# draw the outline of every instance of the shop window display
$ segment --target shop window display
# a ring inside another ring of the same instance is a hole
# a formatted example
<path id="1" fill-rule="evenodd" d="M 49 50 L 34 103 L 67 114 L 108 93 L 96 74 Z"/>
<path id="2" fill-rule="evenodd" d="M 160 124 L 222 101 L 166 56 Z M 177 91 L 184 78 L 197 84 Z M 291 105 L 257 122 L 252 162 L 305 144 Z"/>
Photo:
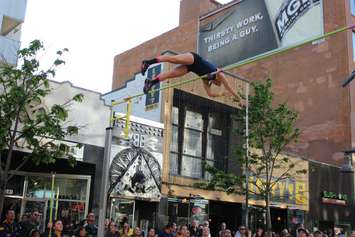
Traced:
<path id="1" fill-rule="evenodd" d="M 37 210 L 39 213 L 39 228 L 44 232 L 46 224 L 49 220 L 51 200 L 52 196 L 54 199 L 53 206 L 53 218 L 63 220 L 64 229 L 64 233 L 69 233 L 73 227 L 86 217 L 90 185 L 90 178 L 81 176 L 80 177 L 73 175 L 56 175 L 55 178 L 54 192 L 52 192 L 52 178 L 51 174 L 20 173 L 10 180 L 6 193 L 5 206 L 4 210 L 11 208 L 15 210 L 18 222 L 29 216 L 33 210 Z M 58 207 L 58 211 L 56 211 L 56 207 Z M 54 216 L 55 212 L 58 216 Z"/>

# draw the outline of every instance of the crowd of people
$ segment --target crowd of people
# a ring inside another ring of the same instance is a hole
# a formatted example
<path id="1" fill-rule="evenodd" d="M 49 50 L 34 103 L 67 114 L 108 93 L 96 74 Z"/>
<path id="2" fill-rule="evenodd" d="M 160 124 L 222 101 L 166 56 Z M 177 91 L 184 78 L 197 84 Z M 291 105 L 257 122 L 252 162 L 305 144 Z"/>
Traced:
<path id="1" fill-rule="evenodd" d="M 95 214 L 91 212 L 87 215 L 86 219 L 82 221 L 69 232 L 63 231 L 63 222 L 60 220 L 56 220 L 46 226 L 46 230 L 42 233 L 40 230 L 39 212 L 34 210 L 29 217 L 22 219 L 18 224 L 15 220 L 15 212 L 7 209 L 4 221 L 0 224 L 0 237 L 88 237 L 98 237 L 98 228 L 96 224 Z M 133 228 L 125 221 L 119 223 L 112 220 L 105 219 L 105 235 L 102 237 L 211 237 L 209 222 L 205 221 L 201 224 L 196 220 L 192 220 L 190 225 L 186 224 L 178 225 L 175 223 L 170 223 L 164 226 L 161 230 L 151 227 L 145 230 L 146 233 L 138 227 Z M 269 237 L 263 228 L 257 228 L 254 232 L 242 225 L 235 230 L 227 227 L 226 223 L 221 223 L 219 230 L 213 237 Z M 344 233 L 340 232 L 336 233 L 330 233 L 317 230 L 312 233 L 307 230 L 302 224 L 292 234 L 287 228 L 278 233 L 272 232 L 271 237 L 345 237 Z M 355 237 L 355 231 L 352 230 L 351 237 Z"/>

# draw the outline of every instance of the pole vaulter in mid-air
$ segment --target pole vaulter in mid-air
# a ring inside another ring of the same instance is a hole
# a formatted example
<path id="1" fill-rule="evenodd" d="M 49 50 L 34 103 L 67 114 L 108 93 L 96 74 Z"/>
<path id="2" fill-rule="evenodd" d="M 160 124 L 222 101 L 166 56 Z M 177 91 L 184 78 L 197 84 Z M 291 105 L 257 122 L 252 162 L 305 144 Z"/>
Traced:
<path id="1" fill-rule="evenodd" d="M 216 97 L 228 95 L 232 95 L 237 98 L 236 93 L 232 89 L 228 83 L 224 73 L 213 64 L 204 59 L 196 53 L 191 52 L 174 55 L 161 55 L 155 58 L 147 60 L 143 60 L 141 66 L 141 71 L 142 75 L 144 75 L 149 66 L 153 64 L 163 62 L 167 62 L 175 64 L 179 64 L 174 69 L 170 71 L 164 72 L 156 76 L 152 79 L 146 79 L 143 91 L 146 95 L 152 87 L 159 82 L 167 79 L 180 77 L 190 72 L 192 72 L 200 76 L 208 75 L 206 77 L 202 78 L 204 87 L 206 91 L 208 96 L 212 97 Z M 223 85 L 226 90 L 221 93 L 216 93 L 212 92 L 211 85 L 213 84 L 219 86 Z"/>

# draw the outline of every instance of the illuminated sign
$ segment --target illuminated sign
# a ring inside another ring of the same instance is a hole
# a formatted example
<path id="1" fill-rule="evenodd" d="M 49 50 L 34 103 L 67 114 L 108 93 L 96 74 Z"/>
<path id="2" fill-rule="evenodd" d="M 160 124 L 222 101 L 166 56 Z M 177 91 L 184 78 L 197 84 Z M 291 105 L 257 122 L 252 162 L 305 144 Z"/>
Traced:
<path id="1" fill-rule="evenodd" d="M 338 193 L 326 191 L 323 191 L 321 194 L 321 200 L 323 204 L 330 204 L 339 205 L 343 205 L 345 206 L 348 199 L 348 196 L 345 194 Z"/>

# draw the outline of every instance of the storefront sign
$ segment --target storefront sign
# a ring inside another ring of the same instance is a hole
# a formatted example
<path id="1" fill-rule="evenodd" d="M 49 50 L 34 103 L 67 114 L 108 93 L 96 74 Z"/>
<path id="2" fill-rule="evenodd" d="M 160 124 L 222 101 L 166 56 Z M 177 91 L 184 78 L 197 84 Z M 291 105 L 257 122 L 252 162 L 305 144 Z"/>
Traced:
<path id="1" fill-rule="evenodd" d="M 200 55 L 219 66 L 226 66 L 258 55 L 281 47 L 285 47 L 305 40 L 323 34 L 323 25 L 321 0 L 244 0 L 225 10 L 225 14 L 211 21 L 208 17 L 201 20 L 200 24 L 198 46 L 198 51 Z"/>
<path id="2" fill-rule="evenodd" d="M 135 118 L 130 123 L 129 139 L 125 139 L 124 134 L 125 120 L 120 120 L 116 121 L 113 133 L 111 152 L 110 179 L 110 186 L 109 191 L 112 196 L 119 196 L 141 200 L 148 199 L 152 201 L 159 201 L 161 196 L 160 192 L 161 180 L 162 158 L 163 125 L 155 122 L 156 126 L 147 124 L 147 120 Z"/>
<path id="3" fill-rule="evenodd" d="M 321 194 L 321 200 L 323 204 L 330 204 L 339 205 L 343 205 L 345 206 L 348 199 L 348 197 L 346 194 L 342 194 L 333 192 L 323 191 Z"/>
<path id="4" fill-rule="evenodd" d="M 273 183 L 271 193 L 271 205 L 279 207 L 299 209 L 304 210 L 308 210 L 309 206 L 309 190 L 308 161 L 303 160 L 299 158 L 284 154 L 279 154 L 279 161 L 287 157 L 289 164 L 285 165 L 278 164 L 279 167 L 277 169 L 273 169 L 273 177 L 271 181 Z M 254 200 L 259 201 L 263 199 L 260 196 L 260 190 L 256 187 L 261 187 L 261 190 L 265 190 L 266 177 L 249 176 L 249 188 L 251 195 Z M 288 178 L 279 178 L 288 168 L 291 163 L 295 165 L 294 170 L 288 170 L 288 174 L 292 177 Z M 261 151 L 255 149 L 251 149 L 252 152 L 259 155 Z M 297 170 L 303 170 L 307 172 L 304 174 L 297 174 Z"/>
<path id="5" fill-rule="evenodd" d="M 277 203 L 281 203 L 301 205 L 308 205 L 308 195 L 307 186 L 306 182 L 302 181 L 298 181 L 291 179 L 286 179 L 288 180 L 283 180 L 276 183 L 272 188 L 271 194 L 271 198 L 272 202 Z M 257 183 L 258 186 L 262 186 L 265 181 L 262 179 L 254 177 L 250 177 L 250 183 Z M 253 192 L 258 193 L 258 189 L 254 185 L 250 185 L 250 190 Z"/>

